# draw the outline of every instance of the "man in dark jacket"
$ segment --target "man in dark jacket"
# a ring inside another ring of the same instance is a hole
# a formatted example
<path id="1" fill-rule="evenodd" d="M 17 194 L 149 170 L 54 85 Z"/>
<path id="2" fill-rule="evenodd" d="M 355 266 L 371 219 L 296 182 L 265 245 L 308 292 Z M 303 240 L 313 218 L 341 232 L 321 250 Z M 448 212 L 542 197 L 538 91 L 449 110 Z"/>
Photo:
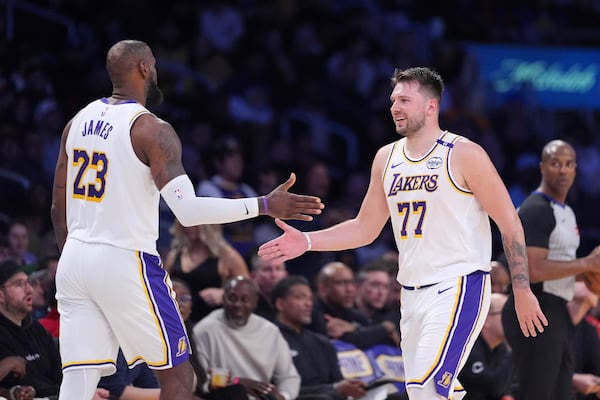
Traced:
<path id="1" fill-rule="evenodd" d="M 25 374 L 11 372 L 0 380 L 0 388 L 11 390 L 14 397 L 18 399 L 21 391 L 34 389 L 36 397 L 50 397 L 57 396 L 62 377 L 60 356 L 56 345 L 49 333 L 35 320 L 31 318 L 33 290 L 29 282 L 28 277 L 18 264 L 11 260 L 0 263 L 0 359 L 11 357 L 22 358 L 26 364 Z"/>
<path id="2" fill-rule="evenodd" d="M 330 262 L 322 267 L 317 277 L 317 297 L 313 316 L 320 316 L 325 319 L 326 332 L 319 332 L 324 333 L 331 339 L 336 339 L 350 343 L 361 349 L 367 349 L 378 344 L 385 344 L 399 347 L 400 337 L 394 323 L 386 320 L 376 322 L 370 321 L 368 317 L 354 306 L 356 291 L 356 283 L 353 272 L 348 266 L 340 262 Z M 318 321 L 314 321 L 309 328 L 318 331 L 312 327 Z"/>
<path id="3" fill-rule="evenodd" d="M 290 348 L 295 366 L 302 379 L 301 383 L 299 399 L 324 400 L 339 400 L 349 397 L 362 397 L 366 391 L 364 382 L 356 379 L 344 379 L 339 368 L 336 350 L 328 338 L 304 328 L 310 323 L 313 306 L 313 295 L 308 282 L 304 277 L 293 275 L 279 281 L 274 287 L 272 293 L 272 301 L 277 311 L 277 323 Z"/>

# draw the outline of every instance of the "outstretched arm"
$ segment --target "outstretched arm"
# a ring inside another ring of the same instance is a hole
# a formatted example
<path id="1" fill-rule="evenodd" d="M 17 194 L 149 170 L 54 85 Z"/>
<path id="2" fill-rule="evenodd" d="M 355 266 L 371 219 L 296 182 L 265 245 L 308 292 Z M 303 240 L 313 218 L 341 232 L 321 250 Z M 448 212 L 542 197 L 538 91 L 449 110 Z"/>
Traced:
<path id="1" fill-rule="evenodd" d="M 485 211 L 489 214 L 499 228 L 502 238 L 502 242 L 509 266 L 515 300 L 515 308 L 522 332 L 527 337 L 536 336 L 538 332 L 543 332 L 543 327 L 548 325 L 547 319 L 542 312 L 537 300 L 530 288 L 527 253 L 522 225 L 503 182 L 485 151 L 478 145 L 469 141 L 456 142 L 452 163 L 452 170 L 457 171 L 464 180 L 463 184 L 472 191 Z"/>
<path id="2" fill-rule="evenodd" d="M 132 128 L 131 135 L 134 149 L 139 159 L 150 167 L 152 176 L 156 185 L 167 204 L 181 223 L 185 226 L 226 223 L 252 218 L 262 213 L 281 218 L 311 220 L 313 215 L 319 214 L 324 206 L 318 197 L 298 195 L 287 192 L 296 180 L 293 173 L 288 180 L 263 198 L 225 199 L 221 198 L 197 197 L 192 184 L 183 167 L 181 143 L 173 127 L 168 123 L 150 114 L 146 114 L 139 117 Z"/>
<path id="3" fill-rule="evenodd" d="M 308 250 L 319 251 L 336 251 L 360 247 L 372 243 L 378 236 L 389 218 L 389 213 L 382 182 L 383 169 L 389 153 L 390 144 L 380 149 L 376 155 L 372 167 L 369 187 L 356 217 L 342 222 L 326 229 L 305 233 L 299 231 L 280 220 L 274 221 L 284 231 L 281 236 L 260 246 L 258 255 L 266 259 L 277 259 L 282 262 L 299 256 Z"/>

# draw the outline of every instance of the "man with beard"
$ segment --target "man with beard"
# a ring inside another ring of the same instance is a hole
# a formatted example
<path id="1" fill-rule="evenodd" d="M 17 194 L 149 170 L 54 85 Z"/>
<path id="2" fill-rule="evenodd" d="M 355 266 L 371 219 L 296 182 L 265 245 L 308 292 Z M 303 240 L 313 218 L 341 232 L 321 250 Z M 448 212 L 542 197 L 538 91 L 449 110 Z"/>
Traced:
<path id="1" fill-rule="evenodd" d="M 0 373 L 0 394 L 8 398 L 14 398 L 33 399 L 36 395 L 40 397 L 53 396 L 57 395 L 61 379 L 60 360 L 57 348 L 51 336 L 31 315 L 33 304 L 33 289 L 29 282 L 28 277 L 17 263 L 11 260 L 0 263 L 0 359 L 9 366 L 10 370 L 7 374 Z"/>
<path id="2" fill-rule="evenodd" d="M 392 78 L 391 113 L 396 130 L 403 138 L 382 147 L 374 157 L 369 187 L 356 217 L 320 231 L 302 232 L 276 219 L 276 223 L 284 230 L 283 235 L 261 246 L 259 255 L 284 261 L 298 256 L 307 251 L 337 251 L 367 245 L 375 241 L 390 217 L 399 254 L 399 268 L 397 279 L 402 286 L 401 319 L 400 325 L 407 391 L 410 399 L 460 399 L 464 394 L 457 377 L 482 327 L 490 303 L 491 217 L 499 228 L 511 273 L 516 310 L 522 334 L 535 337 L 547 322 L 530 287 L 523 229 L 506 188 L 485 151 L 477 144 L 459 135 L 442 130 L 439 125 L 439 114 L 443 88 L 442 78 L 429 68 L 417 67 L 404 70 L 396 70 Z"/>
<path id="3" fill-rule="evenodd" d="M 307 279 L 301 276 L 293 275 L 279 281 L 273 289 L 272 300 L 277 312 L 277 324 L 289 346 L 292 353 L 294 364 L 301 377 L 301 385 L 299 399 L 328 400 L 341 400 L 349 397 L 358 398 L 364 396 L 366 392 L 366 383 L 358 379 L 344 379 L 339 366 L 336 348 L 327 337 L 316 333 L 305 327 L 311 323 L 313 304 L 313 295 Z"/>
<path id="4" fill-rule="evenodd" d="M 197 353 L 201 363 L 211 373 L 221 370 L 228 371 L 229 383 L 242 385 L 246 394 L 255 399 L 288 400 L 297 398 L 300 385 L 300 377 L 294 365 L 288 344 L 277 327 L 269 321 L 253 313 L 258 300 L 258 292 L 255 283 L 249 278 L 240 276 L 229 279 L 224 285 L 223 308 L 214 311 L 196 324 L 193 330 Z"/>
<path id="5" fill-rule="evenodd" d="M 159 103 L 163 96 L 157 85 L 156 61 L 147 43 L 125 39 L 113 45 L 107 53 L 106 65 L 113 87 L 112 96 L 93 101 L 76 114 L 63 130 L 55 173 L 51 214 L 58 245 L 62 252 L 56 277 L 58 309 L 61 316 L 60 347 L 64 377 L 60 393 L 60 400 L 87 400 L 92 398 L 100 377 L 114 372 L 118 348 L 122 348 L 127 363 L 132 366 L 142 359 L 155 371 L 161 387 L 161 399 L 191 399 L 193 373 L 189 362 L 189 342 L 167 276 L 157 251 L 159 199 L 161 195 L 182 225 L 218 224 L 253 218 L 263 213 L 276 217 L 312 220 L 311 214 L 319 214 L 323 206 L 317 197 L 293 195 L 287 191 L 295 181 L 295 174 L 266 196 L 237 199 L 198 198 L 182 164 L 182 145 L 173 127 L 150 112 L 146 107 Z"/>

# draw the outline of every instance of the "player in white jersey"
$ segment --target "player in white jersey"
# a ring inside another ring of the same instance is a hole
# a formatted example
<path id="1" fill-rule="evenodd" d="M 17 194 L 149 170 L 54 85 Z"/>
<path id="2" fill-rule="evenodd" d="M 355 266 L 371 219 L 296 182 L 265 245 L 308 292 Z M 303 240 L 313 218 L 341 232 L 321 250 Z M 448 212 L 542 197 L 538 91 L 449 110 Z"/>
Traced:
<path id="1" fill-rule="evenodd" d="M 465 395 L 456 378 L 480 331 L 488 310 L 490 296 L 489 267 L 491 259 L 491 236 L 488 216 L 494 219 L 500 230 L 511 273 L 516 309 L 522 332 L 525 336 L 536 336 L 548 324 L 530 288 L 526 253 L 522 226 L 504 184 L 486 153 L 480 146 L 464 138 L 441 130 L 439 126 L 439 114 L 443 83 L 440 75 L 427 68 L 418 67 L 405 70 L 396 70 L 392 78 L 391 113 L 397 132 L 405 138 L 384 146 L 377 152 L 373 162 L 369 187 L 356 217 L 320 231 L 300 232 L 276 218 L 276 222 L 284 231 L 283 235 L 261 246 L 258 254 L 267 259 L 287 260 L 308 251 L 333 251 L 354 248 L 369 244 L 377 238 L 390 216 L 400 255 L 398 280 L 402 287 L 400 326 L 407 392 L 410 399 L 461 398 Z"/>
<path id="2" fill-rule="evenodd" d="M 94 101 L 81 110 L 64 128 L 55 174 L 51 215 L 58 244 L 62 252 L 56 276 L 58 308 L 61 316 L 60 347 L 63 366 L 63 380 L 60 391 L 60 400 L 92 399 L 100 377 L 114 372 L 117 349 L 121 347 L 129 366 L 144 361 L 155 370 L 161 387 L 161 399 L 192 400 L 193 373 L 188 358 L 190 351 L 188 339 L 168 276 L 163 268 L 157 251 L 159 199 L 161 195 L 183 226 L 233 222 L 265 214 L 275 217 L 311 220 L 311 214 L 319 214 L 323 206 L 318 198 L 288 193 L 295 180 L 295 175 L 266 196 L 242 199 L 198 198 L 182 166 L 180 141 L 171 125 L 149 112 L 145 106 L 159 103 L 163 96 L 157 84 L 156 61 L 150 48 L 144 42 L 128 40 L 116 43 L 107 54 L 107 69 L 113 85 L 112 97 Z"/>

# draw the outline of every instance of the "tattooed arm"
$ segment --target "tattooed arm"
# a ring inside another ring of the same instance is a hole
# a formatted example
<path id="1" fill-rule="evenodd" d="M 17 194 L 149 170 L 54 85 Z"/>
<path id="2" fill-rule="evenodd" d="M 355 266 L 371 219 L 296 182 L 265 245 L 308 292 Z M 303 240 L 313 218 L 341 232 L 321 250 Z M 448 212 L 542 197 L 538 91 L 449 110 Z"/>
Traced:
<path id="1" fill-rule="evenodd" d="M 178 176 L 186 174 L 182 162 L 182 146 L 180 140 L 172 126 L 168 123 L 158 118 L 151 114 L 146 114 L 139 117 L 132 128 L 131 133 L 132 143 L 137 156 L 145 164 L 150 166 L 152 175 L 156 185 L 159 190 L 163 188 L 166 183 Z"/>
<path id="2" fill-rule="evenodd" d="M 476 197 L 483 208 L 490 216 L 499 228 L 510 272 L 515 300 L 515 307 L 522 332 L 526 336 L 536 336 L 538 332 L 543 332 L 543 326 L 547 326 L 547 321 L 539 306 L 537 299 L 530 288 L 527 253 L 522 225 L 505 186 L 487 154 L 479 145 L 469 141 L 461 141 L 456 144 L 452 164 L 453 171 L 458 171 L 459 183 L 470 189 Z"/>

